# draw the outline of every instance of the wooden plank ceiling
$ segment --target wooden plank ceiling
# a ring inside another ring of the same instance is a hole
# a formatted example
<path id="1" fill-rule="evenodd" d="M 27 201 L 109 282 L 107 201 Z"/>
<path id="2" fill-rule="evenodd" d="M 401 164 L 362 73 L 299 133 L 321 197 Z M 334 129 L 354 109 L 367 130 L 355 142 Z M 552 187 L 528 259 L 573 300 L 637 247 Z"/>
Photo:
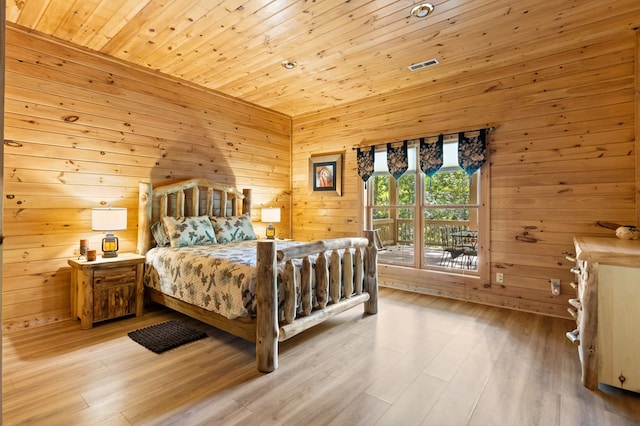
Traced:
<path id="1" fill-rule="evenodd" d="M 640 26 L 640 0 L 605 2 L 590 0 L 434 0 L 435 11 L 424 19 L 412 17 L 409 12 L 418 0 L 44 0 L 7 0 L 7 21 L 143 67 L 149 68 L 295 117 L 373 96 L 424 86 L 433 81 L 529 60 L 581 43 L 590 44 L 633 31 Z M 438 65 L 411 72 L 407 66 L 434 58 L 440 61 Z M 284 60 L 296 61 L 297 67 L 290 71 L 280 65 Z"/>

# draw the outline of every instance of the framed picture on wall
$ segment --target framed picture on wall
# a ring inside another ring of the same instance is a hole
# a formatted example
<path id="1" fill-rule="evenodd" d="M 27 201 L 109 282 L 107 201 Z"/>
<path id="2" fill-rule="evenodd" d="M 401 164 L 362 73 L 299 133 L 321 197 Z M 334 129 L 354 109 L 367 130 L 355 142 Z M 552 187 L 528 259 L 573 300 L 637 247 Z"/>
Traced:
<path id="1" fill-rule="evenodd" d="M 313 193 L 321 193 L 331 195 L 336 195 L 341 196 L 342 182 L 342 154 L 330 154 L 332 155 L 312 156 L 309 160 L 309 181 Z"/>

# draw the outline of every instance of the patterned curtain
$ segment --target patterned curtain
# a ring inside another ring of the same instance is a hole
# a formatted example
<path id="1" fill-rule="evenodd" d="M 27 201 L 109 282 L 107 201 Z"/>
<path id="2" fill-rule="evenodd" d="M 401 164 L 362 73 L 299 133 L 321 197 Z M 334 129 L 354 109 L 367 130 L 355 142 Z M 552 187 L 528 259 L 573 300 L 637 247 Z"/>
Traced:
<path id="1" fill-rule="evenodd" d="M 366 190 L 367 186 L 367 182 L 374 172 L 375 152 L 375 147 L 372 146 L 367 148 L 357 148 L 357 161 L 358 173 L 364 182 Z"/>
<path id="2" fill-rule="evenodd" d="M 486 160 L 486 129 L 481 129 L 478 136 L 467 138 L 463 132 L 459 132 L 458 153 L 458 162 L 460 167 L 470 176 L 474 174 L 484 163 Z"/>
<path id="3" fill-rule="evenodd" d="M 398 185 L 398 180 L 408 169 L 408 149 L 407 151 L 408 141 L 403 141 L 401 146 L 394 147 L 392 143 L 387 143 L 387 163 L 389 172 L 396 180 L 396 188 Z"/>
<path id="4" fill-rule="evenodd" d="M 430 178 L 430 186 L 432 182 L 432 178 L 435 174 L 443 165 L 443 145 L 444 135 L 440 134 L 436 143 L 427 143 L 424 138 L 420 138 L 420 167 L 424 174 Z"/>

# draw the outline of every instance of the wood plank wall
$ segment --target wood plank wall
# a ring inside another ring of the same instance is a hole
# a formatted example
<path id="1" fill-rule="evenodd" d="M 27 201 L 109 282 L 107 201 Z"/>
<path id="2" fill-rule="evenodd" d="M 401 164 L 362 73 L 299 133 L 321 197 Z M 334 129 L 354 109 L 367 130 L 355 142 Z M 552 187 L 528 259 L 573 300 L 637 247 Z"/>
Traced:
<path id="1" fill-rule="evenodd" d="M 5 67 L 5 43 L 0 43 L 0 129 L 3 129 L 0 135 L 0 141 L 2 144 L 0 147 L 0 167 L 3 168 L 4 162 L 3 156 L 4 150 L 4 99 L 5 75 L 4 71 Z M 3 191 L 0 189 L 0 265 L 3 261 L 4 233 L 4 228 L 3 211 L 2 207 L 4 203 L 2 195 Z M 5 40 L 6 30 L 6 4 L 5 0 L 0 0 L 0 40 Z M 3 338 L 0 341 L 0 376 L 2 376 L 2 370 L 3 360 L 2 356 L 3 348 Z M 3 402 L 3 392 L 0 387 L 0 424 L 2 424 Z M 2 295 L 0 291 L 0 318 L 2 315 Z M 4 177 L 0 181 L 0 188 L 4 186 Z M 3 279 L 0 274 L 0 288 L 2 288 Z M 2 332 L 0 328 L 0 336 L 2 336 Z"/>
<path id="2" fill-rule="evenodd" d="M 483 73 L 436 81 L 428 86 L 293 119 L 293 238 L 308 240 L 334 235 L 348 235 L 362 228 L 360 181 L 356 171 L 356 154 L 351 147 L 485 127 L 496 127 L 489 137 L 490 155 L 490 269 L 489 280 L 447 276 L 389 266 L 380 268 L 381 282 L 422 292 L 566 317 L 567 299 L 576 293 L 568 284 L 574 279 L 564 253 L 573 252 L 573 235 L 613 235 L 613 231 L 596 226 L 597 220 L 636 225 L 635 105 L 634 100 L 634 58 L 638 57 L 635 34 L 630 31 L 627 35 L 586 45 L 577 42 L 573 48 L 553 51 L 538 59 L 495 68 Z M 339 152 L 345 155 L 343 197 L 322 197 L 309 194 L 307 161 L 310 155 Z M 550 278 L 562 279 L 562 296 L 554 298 L 550 293 Z M 494 274 L 499 271 L 504 273 L 504 285 L 496 285 Z"/>
<path id="3" fill-rule="evenodd" d="M 635 156 L 636 158 L 636 206 L 636 224 L 640 226 L 640 148 L 640 123 L 640 31 L 636 31 L 635 36 L 635 95 L 635 124 L 636 146 Z"/>
<path id="4" fill-rule="evenodd" d="M 138 181 L 164 182 L 197 176 L 210 178 L 242 188 L 253 188 L 253 218 L 256 231 L 263 235 L 265 225 L 259 222 L 261 206 L 283 207 L 282 222 L 278 227 L 280 237 L 289 237 L 291 119 L 287 116 L 260 108 L 239 100 L 209 92 L 81 50 L 8 26 L 7 31 L 4 191 L 5 236 L 2 297 L 4 331 L 12 330 L 70 318 L 69 270 L 66 259 L 73 256 L 81 238 L 89 238 L 92 248 L 98 248 L 101 234 L 90 230 L 90 208 L 106 205 L 128 208 L 128 230 L 119 232 L 121 251 L 134 251 L 136 246 Z"/>

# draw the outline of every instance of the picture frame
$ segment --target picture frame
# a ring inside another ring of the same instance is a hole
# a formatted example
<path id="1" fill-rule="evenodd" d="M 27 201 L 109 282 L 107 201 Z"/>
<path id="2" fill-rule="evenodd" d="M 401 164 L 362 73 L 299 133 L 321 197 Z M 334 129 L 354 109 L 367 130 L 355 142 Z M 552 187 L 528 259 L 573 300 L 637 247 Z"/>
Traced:
<path id="1" fill-rule="evenodd" d="M 311 189 L 311 193 L 326 195 L 334 195 L 341 196 L 342 192 L 342 154 L 329 154 L 331 155 L 312 156 L 309 160 L 309 182 Z"/>

